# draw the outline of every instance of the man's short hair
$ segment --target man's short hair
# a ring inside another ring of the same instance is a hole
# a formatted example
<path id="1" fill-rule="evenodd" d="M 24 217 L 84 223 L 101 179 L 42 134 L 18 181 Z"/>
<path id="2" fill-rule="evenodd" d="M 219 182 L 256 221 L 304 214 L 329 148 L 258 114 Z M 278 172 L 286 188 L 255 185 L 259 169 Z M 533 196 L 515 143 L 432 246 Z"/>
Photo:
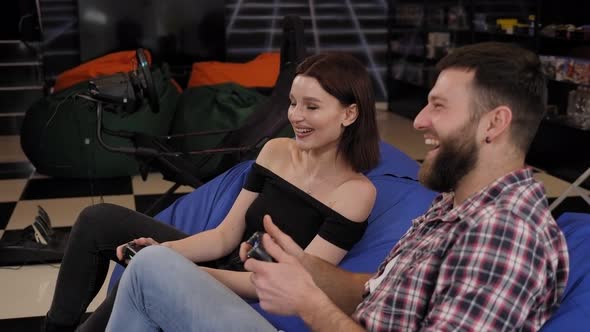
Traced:
<path id="1" fill-rule="evenodd" d="M 440 71 L 451 68 L 462 68 L 474 71 L 473 90 L 473 95 L 476 114 L 472 114 L 477 118 L 484 112 L 503 105 L 508 106 L 512 111 L 512 121 L 510 134 L 514 143 L 523 153 L 527 152 L 545 112 L 547 97 L 546 82 L 538 56 L 532 52 L 512 44 L 496 42 L 486 42 L 459 47 L 439 61 L 436 68 Z"/>

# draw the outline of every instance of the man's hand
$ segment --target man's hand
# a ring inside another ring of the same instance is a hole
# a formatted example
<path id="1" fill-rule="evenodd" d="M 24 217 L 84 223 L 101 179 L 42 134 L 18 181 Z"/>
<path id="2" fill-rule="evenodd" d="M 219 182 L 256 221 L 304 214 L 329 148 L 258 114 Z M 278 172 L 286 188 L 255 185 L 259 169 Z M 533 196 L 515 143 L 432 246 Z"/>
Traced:
<path id="1" fill-rule="evenodd" d="M 267 234 L 263 235 L 262 242 L 264 249 L 278 262 L 274 263 L 260 261 L 253 259 L 246 259 L 244 266 L 247 270 L 252 272 L 251 280 L 256 290 L 260 305 L 265 310 L 272 313 L 286 315 L 299 315 L 313 331 L 365 331 L 357 324 L 330 299 L 325 291 L 319 288 L 309 271 L 312 271 L 322 286 L 331 291 L 334 297 L 348 310 L 352 312 L 360 300 L 364 285 L 370 276 L 362 274 L 356 274 L 340 270 L 331 264 L 307 254 L 287 235 L 282 232 L 272 222 L 270 216 L 265 216 L 263 222 Z"/>
<path id="2" fill-rule="evenodd" d="M 303 250 L 288 236 L 279 230 L 272 222 L 270 216 L 264 216 L 264 224 L 266 232 L 261 240 L 265 249 L 277 262 L 273 263 L 258 261 L 254 259 L 247 259 L 244 266 L 249 271 L 253 272 L 251 280 L 256 289 L 261 307 L 269 312 L 286 315 L 300 314 L 303 309 L 309 304 L 310 297 L 322 293 L 314 282 L 312 277 L 300 262 L 305 254 Z M 241 250 L 245 248 L 243 243 Z"/>

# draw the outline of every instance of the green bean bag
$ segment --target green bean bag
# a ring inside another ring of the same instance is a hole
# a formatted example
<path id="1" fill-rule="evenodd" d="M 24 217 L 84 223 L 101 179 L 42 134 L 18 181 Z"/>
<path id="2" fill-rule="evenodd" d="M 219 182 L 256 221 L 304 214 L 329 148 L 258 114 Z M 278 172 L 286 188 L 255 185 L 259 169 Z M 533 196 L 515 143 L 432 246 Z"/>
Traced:
<path id="1" fill-rule="evenodd" d="M 39 173 L 56 177 L 79 178 L 105 178 L 138 174 L 138 165 L 133 156 L 107 151 L 98 144 L 96 137 L 97 120 L 96 115 L 96 103 L 75 96 L 87 91 L 88 82 L 83 82 L 54 94 L 42 98 L 32 105 L 26 113 L 21 130 L 21 147 Z M 142 105 L 137 112 L 130 114 L 103 111 L 103 121 L 104 127 L 114 131 L 138 132 L 153 135 L 167 135 L 170 130 L 178 98 L 180 94 L 171 81 L 167 66 L 151 70 L 160 104 L 159 114 L 151 112 L 147 104 Z M 134 146 L 132 141 L 104 134 L 104 139 L 109 145 L 128 147 Z"/>

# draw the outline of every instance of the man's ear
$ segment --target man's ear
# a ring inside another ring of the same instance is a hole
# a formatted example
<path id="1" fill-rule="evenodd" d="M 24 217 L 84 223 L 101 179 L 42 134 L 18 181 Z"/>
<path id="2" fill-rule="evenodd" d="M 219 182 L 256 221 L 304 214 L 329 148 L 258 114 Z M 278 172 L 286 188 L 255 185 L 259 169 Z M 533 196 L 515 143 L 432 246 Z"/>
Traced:
<path id="1" fill-rule="evenodd" d="M 483 117 L 485 129 L 484 136 L 484 140 L 489 143 L 508 132 L 512 122 L 512 110 L 507 106 L 503 105 L 485 113 Z"/>
<path id="2" fill-rule="evenodd" d="M 345 108 L 345 115 L 341 126 L 346 127 L 350 125 L 355 122 L 358 117 L 358 108 L 357 104 L 352 104 Z"/>

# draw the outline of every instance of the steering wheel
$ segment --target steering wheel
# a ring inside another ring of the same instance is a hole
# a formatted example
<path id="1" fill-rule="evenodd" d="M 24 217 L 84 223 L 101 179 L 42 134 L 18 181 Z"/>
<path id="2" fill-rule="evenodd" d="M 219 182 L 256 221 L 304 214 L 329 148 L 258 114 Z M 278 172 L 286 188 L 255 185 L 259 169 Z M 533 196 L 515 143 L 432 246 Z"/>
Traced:
<path id="1" fill-rule="evenodd" d="M 149 104 L 152 112 L 157 113 L 159 112 L 159 101 L 158 96 L 153 79 L 146 56 L 145 57 L 144 49 L 138 48 L 136 51 L 136 55 L 138 63 L 138 74 L 141 83 L 145 85 L 144 87 L 145 89 L 143 93 Z"/>

